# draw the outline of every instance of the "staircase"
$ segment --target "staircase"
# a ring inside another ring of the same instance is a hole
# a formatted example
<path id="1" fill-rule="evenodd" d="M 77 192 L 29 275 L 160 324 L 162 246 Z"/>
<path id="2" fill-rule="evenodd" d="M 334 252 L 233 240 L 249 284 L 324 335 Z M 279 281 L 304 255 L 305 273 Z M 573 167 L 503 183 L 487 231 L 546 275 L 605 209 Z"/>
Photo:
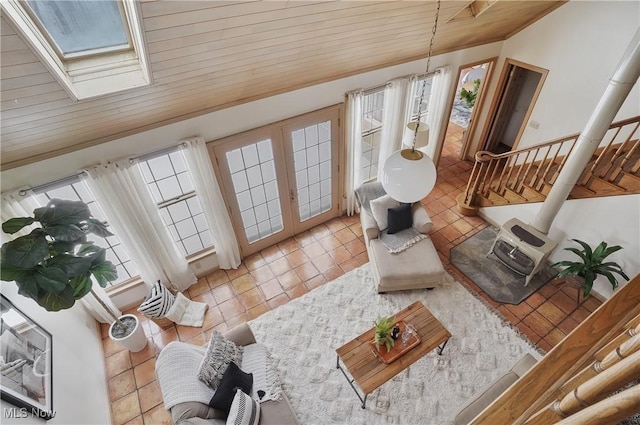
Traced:
<path id="1" fill-rule="evenodd" d="M 472 421 L 468 425 L 489 425 L 500 424 L 523 425 L 606 425 L 617 424 L 640 411 L 640 274 L 618 290 L 604 303 L 562 340 L 525 374 L 509 387 Z M 632 420 L 624 423 L 638 423 Z"/>
<path id="2" fill-rule="evenodd" d="M 574 147 L 579 134 L 575 134 L 538 145 L 501 154 L 481 151 L 476 154 L 476 160 L 466 190 L 458 199 L 458 208 L 464 215 L 475 215 L 480 207 L 484 207 L 544 201 Z M 639 137 L 640 115 L 632 118 L 614 123 L 610 127 L 597 150 L 570 194 L 569 199 L 635 194 L 640 193 L 640 142 Z"/>

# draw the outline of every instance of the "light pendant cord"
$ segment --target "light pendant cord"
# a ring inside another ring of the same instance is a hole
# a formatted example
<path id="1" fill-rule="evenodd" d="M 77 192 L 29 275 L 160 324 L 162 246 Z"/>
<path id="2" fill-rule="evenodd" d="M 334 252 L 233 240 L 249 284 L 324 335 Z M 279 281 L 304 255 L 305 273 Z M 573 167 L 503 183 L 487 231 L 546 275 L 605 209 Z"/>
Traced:
<path id="1" fill-rule="evenodd" d="M 434 24 L 432 30 L 429 48 L 428 52 L 426 69 L 425 74 L 426 75 L 425 82 L 423 83 L 421 92 L 419 100 L 417 121 L 416 126 L 414 133 L 412 148 L 412 152 L 416 151 L 415 150 L 416 143 L 422 112 L 422 105 L 424 97 L 426 85 L 426 78 L 428 78 L 428 75 L 433 48 L 434 41 L 437 28 L 438 21 L 441 2 L 442 1 L 438 0 L 437 3 L 437 7 Z"/>

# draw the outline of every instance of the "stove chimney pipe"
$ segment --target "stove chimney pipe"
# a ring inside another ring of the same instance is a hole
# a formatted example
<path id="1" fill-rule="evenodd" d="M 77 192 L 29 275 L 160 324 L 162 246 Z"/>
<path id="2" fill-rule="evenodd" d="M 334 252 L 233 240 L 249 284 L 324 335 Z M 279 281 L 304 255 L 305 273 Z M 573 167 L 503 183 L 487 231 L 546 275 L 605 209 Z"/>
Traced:
<path id="1" fill-rule="evenodd" d="M 632 88 L 640 76 L 640 28 L 635 34 L 607 87 L 584 129 L 578 138 L 573 150 L 535 218 L 530 224 L 542 233 L 547 234 L 554 219 L 587 165 L 608 130 L 616 115 Z"/>

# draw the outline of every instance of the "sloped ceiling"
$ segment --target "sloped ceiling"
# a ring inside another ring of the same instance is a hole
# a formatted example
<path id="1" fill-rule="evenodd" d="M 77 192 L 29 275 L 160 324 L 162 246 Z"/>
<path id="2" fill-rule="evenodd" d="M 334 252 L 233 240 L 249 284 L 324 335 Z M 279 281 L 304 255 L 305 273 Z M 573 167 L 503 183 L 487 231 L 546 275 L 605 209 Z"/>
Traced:
<path id="1" fill-rule="evenodd" d="M 257 2 L 195 1 L 144 1 L 140 4 L 153 79 L 151 86 L 93 99 L 74 102 L 6 19 L 0 17 L 1 83 L 1 169 L 7 169 L 94 145 L 162 125 L 245 102 L 335 79 L 426 57 L 437 5 L 435 1 L 381 2 L 355 1 L 279 1 Z M 434 55 L 505 39 L 562 5 L 562 1 L 478 1 L 442 1 Z"/>

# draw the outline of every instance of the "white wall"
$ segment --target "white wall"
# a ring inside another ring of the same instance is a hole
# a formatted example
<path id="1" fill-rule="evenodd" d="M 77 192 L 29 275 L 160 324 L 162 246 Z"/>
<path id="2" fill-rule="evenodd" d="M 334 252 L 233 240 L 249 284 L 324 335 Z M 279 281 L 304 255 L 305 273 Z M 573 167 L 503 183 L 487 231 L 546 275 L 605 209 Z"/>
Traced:
<path id="1" fill-rule="evenodd" d="M 106 424 L 111 423 L 109 400 L 100 332 L 96 321 L 78 304 L 68 310 L 57 312 L 48 312 L 38 305 L 32 300 L 17 294 L 17 288 L 13 283 L 2 282 L 2 292 L 11 302 L 52 335 L 53 360 L 53 390 L 52 395 L 53 409 L 56 413 L 54 418 L 46 422 L 35 417 L 9 419 L 4 417 L 4 409 L 15 406 L 0 400 L 0 422 L 4 424 Z"/>
<path id="2" fill-rule="evenodd" d="M 498 69 L 489 87 L 489 93 L 494 93 L 499 75 L 506 57 L 550 70 L 529 121 L 538 121 L 540 125 L 537 130 L 527 126 L 517 148 L 523 148 L 582 131 L 590 115 L 604 91 L 622 56 L 640 24 L 640 1 L 571 1 L 504 42 L 498 63 Z M 624 119 L 640 114 L 640 85 L 636 84 L 617 115 L 616 120 Z M 484 127 L 488 106 L 480 117 L 480 128 Z M 474 146 L 479 143 L 480 131 L 474 136 Z"/>
<path id="3" fill-rule="evenodd" d="M 640 194 L 599 198 L 570 200 L 565 202 L 553 223 L 548 234 L 551 239 L 558 242 L 558 246 L 550 256 L 550 261 L 575 260 L 578 256 L 562 249 L 569 246 L 580 247 L 567 239 L 579 239 L 594 247 L 603 240 L 609 245 L 619 245 L 624 248 L 608 257 L 606 261 L 616 261 L 630 278 L 640 273 Z M 530 223 L 540 209 L 541 203 L 485 208 L 481 209 L 481 215 L 496 226 L 500 226 L 509 219 L 516 217 L 526 223 Z M 612 293 L 612 287 L 606 278 L 599 276 L 592 290 L 607 299 Z M 619 284 L 625 284 L 624 278 L 619 278 Z"/>

